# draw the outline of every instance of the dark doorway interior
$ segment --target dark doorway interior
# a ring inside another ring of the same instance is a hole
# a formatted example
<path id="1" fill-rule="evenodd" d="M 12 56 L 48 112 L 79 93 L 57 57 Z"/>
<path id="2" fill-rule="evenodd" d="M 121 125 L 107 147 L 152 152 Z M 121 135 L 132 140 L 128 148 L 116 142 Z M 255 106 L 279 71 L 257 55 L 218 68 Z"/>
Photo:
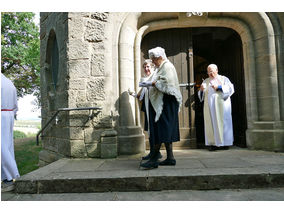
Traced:
<path id="1" fill-rule="evenodd" d="M 243 62 L 242 45 L 239 35 L 234 31 L 227 28 L 212 27 L 210 28 L 194 28 L 192 37 L 194 54 L 194 71 L 195 81 L 199 86 L 203 79 L 207 78 L 206 69 L 208 65 L 212 63 L 217 64 L 219 70 L 219 74 L 224 75 L 229 78 L 234 85 L 235 91 L 231 98 L 232 104 L 232 112 L 234 135 L 234 145 L 241 147 L 246 147 L 246 141 L 245 132 L 247 128 L 246 110 L 245 103 L 245 88 Z M 198 87 L 196 87 L 195 90 L 196 111 L 195 109 L 196 116 L 197 142 L 198 147 L 204 147 L 204 141 L 203 110 L 202 104 L 198 101 L 197 94 Z"/>
<path id="2" fill-rule="evenodd" d="M 242 45 L 239 35 L 231 29 L 219 27 L 209 27 L 203 28 L 198 28 L 168 29 L 151 32 L 144 37 L 141 44 L 141 60 L 148 59 L 148 49 L 158 46 L 165 48 L 168 58 L 176 67 L 180 83 L 192 82 L 196 82 L 197 86 L 191 91 L 182 88 L 181 90 L 183 97 L 183 107 L 180 113 L 180 129 L 182 141 L 179 146 L 186 148 L 204 148 L 203 105 L 198 101 L 197 92 L 203 79 L 207 78 L 207 73 L 206 68 L 211 63 L 217 64 L 219 69 L 219 74 L 227 76 L 235 86 L 235 93 L 232 97 L 232 111 L 234 134 L 234 145 L 242 147 L 246 147 L 246 143 L 245 132 L 247 128 L 247 124 L 245 106 L 245 92 Z M 193 53 L 193 61 L 190 55 Z"/>

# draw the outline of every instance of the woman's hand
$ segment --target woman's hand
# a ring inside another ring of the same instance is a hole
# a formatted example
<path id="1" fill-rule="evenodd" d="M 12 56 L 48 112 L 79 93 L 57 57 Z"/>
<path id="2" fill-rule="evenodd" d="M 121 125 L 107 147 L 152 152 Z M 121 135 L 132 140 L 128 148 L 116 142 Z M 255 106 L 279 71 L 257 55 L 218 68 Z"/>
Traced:
<path id="1" fill-rule="evenodd" d="M 144 81 L 146 82 L 141 82 L 139 83 L 139 87 L 148 87 L 153 86 L 153 83 L 155 82 L 148 81 Z"/>

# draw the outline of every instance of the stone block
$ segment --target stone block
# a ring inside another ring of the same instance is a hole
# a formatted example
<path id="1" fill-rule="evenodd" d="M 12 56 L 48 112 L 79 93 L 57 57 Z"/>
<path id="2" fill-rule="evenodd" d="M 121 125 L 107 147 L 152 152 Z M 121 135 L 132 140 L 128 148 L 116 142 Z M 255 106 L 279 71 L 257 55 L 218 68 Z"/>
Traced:
<path id="1" fill-rule="evenodd" d="M 78 103 L 86 102 L 86 91 L 77 91 L 76 100 L 77 104 Z"/>
<path id="2" fill-rule="evenodd" d="M 43 142 L 42 144 L 44 149 L 54 152 L 57 152 L 58 151 L 58 147 L 56 141 L 56 139 L 54 138 L 46 138 L 48 139 L 41 141 Z"/>
<path id="3" fill-rule="evenodd" d="M 141 134 L 142 135 L 119 136 L 118 138 L 119 150 L 119 152 L 118 150 L 119 155 L 138 154 L 146 152 L 145 151 L 145 140 L 144 135 Z"/>
<path id="4" fill-rule="evenodd" d="M 58 153 L 68 157 L 72 156 L 71 155 L 71 153 L 70 140 L 57 138 L 56 140 L 58 145 Z"/>
<path id="5" fill-rule="evenodd" d="M 71 157 L 76 157 L 78 158 L 87 157 L 87 154 L 85 146 L 84 140 L 70 140 Z"/>
<path id="6" fill-rule="evenodd" d="M 91 78 L 87 84 L 87 100 L 93 102 L 91 101 L 100 100 L 105 100 L 105 79 L 103 78 Z"/>
<path id="7" fill-rule="evenodd" d="M 109 14 L 108 12 L 94 12 L 96 13 L 92 13 L 91 16 L 92 19 L 96 19 L 97 20 L 106 22 L 108 20 Z"/>
<path id="8" fill-rule="evenodd" d="M 253 130 L 248 129 L 246 133 L 247 143 L 248 148 L 258 150 L 274 151 L 274 132 L 271 130 L 257 130 L 251 129 Z"/>
<path id="9" fill-rule="evenodd" d="M 45 164 L 48 164 L 58 160 L 60 157 L 61 156 L 57 154 L 57 153 L 46 150 L 42 150 L 41 152 L 40 150 L 39 156 L 39 160 L 45 162 L 47 163 Z"/>
<path id="10" fill-rule="evenodd" d="M 86 147 L 87 156 L 93 158 L 99 158 L 100 156 L 100 154 L 101 152 L 99 147 L 101 146 L 98 146 L 98 143 L 90 143 L 92 144 L 87 144 L 85 145 Z"/>
<path id="11" fill-rule="evenodd" d="M 94 43 L 90 44 L 92 45 L 92 52 L 96 54 L 103 54 L 105 51 L 105 47 L 104 42 L 97 42 L 99 43 Z"/>
<path id="12" fill-rule="evenodd" d="M 69 75 L 70 79 L 74 79 L 87 78 L 90 76 L 90 61 L 87 59 L 83 59 L 85 60 L 72 60 L 68 62 Z"/>
<path id="13" fill-rule="evenodd" d="M 101 137 L 101 144 L 116 144 L 117 142 L 117 137 Z"/>
<path id="14" fill-rule="evenodd" d="M 113 129 L 108 129 L 110 130 L 105 130 L 105 131 L 101 133 L 101 137 L 110 137 L 117 136 L 117 131 Z"/>
<path id="15" fill-rule="evenodd" d="M 71 79 L 69 80 L 68 89 L 73 90 L 85 90 L 86 88 L 86 79 Z"/>
<path id="16" fill-rule="evenodd" d="M 87 127 L 91 125 L 89 120 L 89 116 L 84 114 L 72 114 L 74 115 L 69 115 L 69 119 L 68 124 L 70 127 Z M 77 107 L 76 105 L 75 107 Z"/>
<path id="17" fill-rule="evenodd" d="M 101 152 L 101 158 L 116 158 L 118 153 L 117 152 L 117 144 L 100 144 Z"/>
<path id="18" fill-rule="evenodd" d="M 103 76 L 105 72 L 105 67 L 104 62 L 105 64 L 105 58 L 103 54 L 93 54 L 91 58 L 91 75 L 95 77 L 98 76 Z"/>
<path id="19" fill-rule="evenodd" d="M 111 128 L 112 126 L 112 117 L 110 116 L 104 115 L 101 113 L 100 113 L 95 117 L 94 117 L 92 121 L 92 125 L 98 128 L 98 127 L 101 128 Z"/>
<path id="20" fill-rule="evenodd" d="M 91 143 L 98 143 L 100 141 L 101 133 L 105 130 L 96 130 L 93 128 L 86 128 L 84 131 L 84 139 L 86 144 Z"/>
<path id="21" fill-rule="evenodd" d="M 85 34 L 84 36 L 85 40 L 92 42 L 99 42 L 104 40 L 105 36 L 104 37 L 104 32 L 105 24 L 99 22 L 95 20 L 88 20 L 86 23 L 86 27 Z"/>
<path id="22" fill-rule="evenodd" d="M 69 38 L 72 39 L 82 39 L 84 35 L 84 30 L 81 29 L 84 29 L 84 19 L 82 17 L 78 16 L 71 16 L 68 22 L 68 30 Z"/>
<path id="23" fill-rule="evenodd" d="M 84 131 L 82 127 L 68 127 L 68 128 L 70 132 L 70 139 L 73 140 L 75 139 L 80 140 L 84 140 Z"/>
<path id="24" fill-rule="evenodd" d="M 71 40 L 69 41 L 68 50 L 68 58 L 72 60 L 73 59 L 86 59 L 90 58 L 90 47 L 88 43 L 81 40 L 82 39 L 77 39 L 75 40 Z"/>

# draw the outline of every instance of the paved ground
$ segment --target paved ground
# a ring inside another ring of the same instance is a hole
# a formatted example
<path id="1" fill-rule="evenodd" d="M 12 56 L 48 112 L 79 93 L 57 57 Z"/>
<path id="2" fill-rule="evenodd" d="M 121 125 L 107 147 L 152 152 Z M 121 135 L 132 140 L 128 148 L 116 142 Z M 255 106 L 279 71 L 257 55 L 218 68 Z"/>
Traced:
<path id="1" fill-rule="evenodd" d="M 9 192 L 3 193 L 1 195 L 1 200 L 4 201 L 284 201 L 284 187 L 280 188 L 258 189 L 245 189 L 223 190 L 173 190 L 161 191 L 139 192 L 115 192 L 93 193 L 70 193 L 48 194 L 17 194 Z"/>
<path id="2" fill-rule="evenodd" d="M 235 147 L 231 149 L 213 152 L 198 149 L 186 150 L 176 150 L 174 153 L 177 160 L 177 165 L 173 167 L 162 167 L 152 170 L 143 170 L 139 168 L 141 156 L 121 156 L 116 159 L 62 159 L 49 165 L 21 177 L 17 182 L 23 194 L 9 193 L 2 193 L 2 200 L 109 200 L 177 200 L 189 200 L 187 201 L 200 200 L 206 201 L 213 200 L 271 200 L 284 201 L 284 153 L 280 153 L 261 151 L 254 151 Z M 163 189 L 164 184 L 176 186 L 168 189 Z M 209 184 L 218 184 L 218 187 L 214 188 Z M 103 188 L 100 184 L 107 184 L 107 188 Z M 208 187 L 213 190 L 196 190 L 194 189 L 208 189 Z M 223 190 L 214 190 L 221 186 Z M 31 189 L 30 194 L 24 192 Z M 275 183 L 272 188 L 270 183 Z M 165 151 L 162 152 L 165 158 Z M 130 189 L 128 186 L 135 187 Z M 158 191 L 151 190 L 158 189 Z"/>

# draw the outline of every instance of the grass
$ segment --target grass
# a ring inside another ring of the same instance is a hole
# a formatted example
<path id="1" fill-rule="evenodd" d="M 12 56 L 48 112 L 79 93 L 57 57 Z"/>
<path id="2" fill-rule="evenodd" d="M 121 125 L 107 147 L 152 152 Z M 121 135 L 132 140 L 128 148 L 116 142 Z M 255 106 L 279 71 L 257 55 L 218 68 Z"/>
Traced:
<path id="1" fill-rule="evenodd" d="M 41 142 L 37 147 L 35 139 L 30 139 L 32 140 L 24 141 L 15 141 L 14 145 L 15 151 L 15 156 L 19 172 L 21 176 L 39 168 L 38 164 L 39 160 L 39 153 L 42 149 Z"/>

